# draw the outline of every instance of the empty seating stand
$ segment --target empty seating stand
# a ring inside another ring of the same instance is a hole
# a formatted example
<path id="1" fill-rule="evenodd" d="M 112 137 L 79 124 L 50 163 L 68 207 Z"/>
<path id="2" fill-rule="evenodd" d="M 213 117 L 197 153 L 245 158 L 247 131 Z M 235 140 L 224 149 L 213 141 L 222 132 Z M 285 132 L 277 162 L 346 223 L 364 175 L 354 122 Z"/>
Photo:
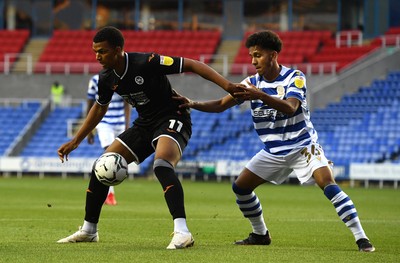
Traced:
<path id="1" fill-rule="evenodd" d="M 391 47 L 395 46 L 396 47 L 400 47 L 400 27 L 391 27 L 386 31 L 384 35 L 377 37 L 371 42 L 371 46 L 372 45 L 380 47 Z"/>
<path id="2" fill-rule="evenodd" d="M 200 60 L 202 55 L 204 55 L 204 62 L 210 62 L 211 56 L 215 53 L 222 34 L 218 31 L 133 31 L 127 30 L 122 32 L 125 38 L 125 51 L 130 52 L 154 52 L 166 55 L 175 56 L 181 56 Z M 40 57 L 39 61 L 35 66 L 35 73 L 97 73 L 101 68 L 95 58 L 92 48 L 92 42 L 95 31 L 55 30 L 53 36 L 49 41 Z"/>
<path id="3" fill-rule="evenodd" d="M 9 147 L 15 142 L 18 136 L 22 135 L 24 129 L 29 123 L 33 118 L 38 111 L 40 107 L 40 102 L 23 102 L 19 105 L 5 106 L 0 106 L 0 124 L 1 122 L 0 131 L 0 155 L 4 155 Z"/>
<path id="4" fill-rule="evenodd" d="M 311 56 L 317 52 L 321 44 L 325 42 L 332 37 L 330 31 L 289 31 L 285 32 L 276 32 L 283 41 L 283 47 L 278 59 L 279 63 L 290 67 L 291 66 L 298 67 L 306 61 Z M 249 35 L 254 32 L 246 32 L 242 42 L 231 69 L 231 74 L 240 74 L 249 75 L 254 73 L 254 68 L 251 64 L 251 60 L 248 53 L 248 49 L 245 47 L 245 43 Z"/>
<path id="5" fill-rule="evenodd" d="M 277 32 L 283 42 L 283 47 L 278 59 L 279 63 L 289 67 L 297 68 L 307 74 L 335 74 L 343 70 L 357 60 L 367 55 L 376 49 L 378 45 L 370 44 L 362 44 L 359 31 L 351 32 L 340 32 L 336 37 L 329 31 L 290 31 L 286 32 Z M 236 74 L 249 75 L 255 73 L 255 70 L 251 63 L 247 48 L 245 46 L 245 42 L 247 38 L 252 32 L 247 32 L 244 37 L 231 69 L 231 74 Z"/>
<path id="6" fill-rule="evenodd" d="M 122 31 L 126 39 L 125 48 L 127 51 L 136 52 L 154 52 L 165 55 L 186 57 L 199 60 L 204 54 L 204 62 L 208 63 L 211 59 L 209 55 L 213 55 L 215 53 L 220 41 L 221 37 L 220 31 L 141 31 Z"/>
<path id="7" fill-rule="evenodd" d="M 13 64 L 17 59 L 20 52 L 22 52 L 24 47 L 28 40 L 30 34 L 28 30 L 0 30 L 0 72 L 4 72 L 8 73 L 12 68 Z M 4 62 L 9 62 L 9 64 L 5 66 Z"/>
<path id="8" fill-rule="evenodd" d="M 46 46 L 34 68 L 35 73 L 49 73 L 47 74 L 56 73 L 96 73 L 101 69 L 101 65 L 98 64 L 95 58 L 92 48 L 93 37 L 95 32 L 93 31 L 75 30 L 55 30 L 52 37 L 49 40 Z"/>
<path id="9" fill-rule="evenodd" d="M 319 134 L 320 140 L 327 154 L 328 158 L 332 159 L 336 164 L 347 165 L 350 163 L 371 163 L 385 161 L 391 161 L 392 155 L 399 154 L 400 140 L 400 115 L 398 110 L 400 106 L 400 72 L 390 72 L 385 80 L 375 80 L 370 87 L 360 87 L 358 92 L 344 96 L 339 103 L 333 103 L 324 109 L 319 109 L 312 113 L 312 120 Z"/>
<path id="10" fill-rule="evenodd" d="M 61 107 L 55 108 L 41 125 L 25 148 L 24 148 L 20 156 L 49 157 L 56 157 L 58 147 L 69 140 L 67 132 L 67 124 L 69 119 L 76 120 L 81 118 L 83 113 L 82 106 L 72 106 L 68 107 Z M 70 155 L 73 156 L 90 157 L 102 152 L 101 147 L 96 145 L 92 146 L 85 141 Z"/>
<path id="11" fill-rule="evenodd" d="M 373 52 L 376 48 L 376 46 L 369 45 L 363 46 L 337 47 L 334 45 L 335 41 L 333 39 L 330 43 L 321 48 L 321 51 L 312 55 L 308 58 L 308 62 L 313 63 L 336 63 L 336 71 L 340 72 L 342 70 L 347 66 L 371 52 Z M 325 73 L 329 72 L 330 68 L 328 66 L 325 70 Z"/>

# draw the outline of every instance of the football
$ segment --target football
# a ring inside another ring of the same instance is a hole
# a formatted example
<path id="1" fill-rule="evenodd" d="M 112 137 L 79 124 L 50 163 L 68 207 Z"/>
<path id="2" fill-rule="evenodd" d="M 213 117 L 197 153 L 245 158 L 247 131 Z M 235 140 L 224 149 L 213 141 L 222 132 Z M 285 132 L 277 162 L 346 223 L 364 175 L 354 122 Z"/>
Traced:
<path id="1" fill-rule="evenodd" d="M 105 185 L 110 186 L 114 186 L 119 184 L 128 177 L 128 165 L 126 161 L 120 154 L 112 152 L 108 152 L 100 156 L 96 161 L 94 165 L 94 171 L 96 176 L 99 181 Z"/>

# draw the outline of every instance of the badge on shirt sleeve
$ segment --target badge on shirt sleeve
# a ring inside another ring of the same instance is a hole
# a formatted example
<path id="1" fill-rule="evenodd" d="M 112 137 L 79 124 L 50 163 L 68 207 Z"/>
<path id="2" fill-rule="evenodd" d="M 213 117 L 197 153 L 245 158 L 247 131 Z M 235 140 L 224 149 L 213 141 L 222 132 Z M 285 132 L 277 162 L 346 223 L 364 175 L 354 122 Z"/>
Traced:
<path id="1" fill-rule="evenodd" d="M 304 87 L 304 83 L 305 83 L 304 77 L 300 76 L 296 76 L 294 79 L 294 83 L 296 87 L 300 89 Z"/>
<path id="2" fill-rule="evenodd" d="M 168 56 L 160 56 L 160 65 L 169 66 L 171 66 L 173 63 L 174 62 L 172 58 Z"/>

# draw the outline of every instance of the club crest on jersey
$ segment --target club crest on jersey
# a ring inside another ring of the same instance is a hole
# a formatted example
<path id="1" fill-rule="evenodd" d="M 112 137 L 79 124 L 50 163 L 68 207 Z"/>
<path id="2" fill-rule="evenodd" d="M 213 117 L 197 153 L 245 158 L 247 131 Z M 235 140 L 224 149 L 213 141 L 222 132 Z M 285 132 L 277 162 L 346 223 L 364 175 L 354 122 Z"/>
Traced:
<path id="1" fill-rule="evenodd" d="M 143 77 L 139 76 L 136 76 L 135 79 L 136 84 L 141 85 L 145 82 L 144 81 Z"/>
<path id="2" fill-rule="evenodd" d="M 296 87 L 300 89 L 304 87 L 304 83 L 305 83 L 304 77 L 300 76 L 296 76 L 294 80 L 294 83 Z"/>
<path id="3" fill-rule="evenodd" d="M 173 59 L 171 57 L 165 56 L 160 56 L 160 65 L 169 66 L 171 66 L 173 63 Z"/>

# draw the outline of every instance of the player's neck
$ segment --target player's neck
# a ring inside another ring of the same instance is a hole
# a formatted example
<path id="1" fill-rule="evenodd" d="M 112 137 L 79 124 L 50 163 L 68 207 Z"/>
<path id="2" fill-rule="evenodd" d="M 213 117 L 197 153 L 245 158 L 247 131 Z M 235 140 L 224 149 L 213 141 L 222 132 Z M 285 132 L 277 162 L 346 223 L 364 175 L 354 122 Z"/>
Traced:
<path id="1" fill-rule="evenodd" d="M 267 80 L 268 81 L 273 81 L 279 76 L 281 69 L 280 65 L 276 63 L 276 65 L 275 65 L 263 75 L 263 78 Z"/>
<path id="2" fill-rule="evenodd" d="M 121 52 L 123 53 L 119 56 L 118 55 L 116 66 L 115 64 L 114 70 L 118 75 L 122 76 L 125 70 L 126 64 L 125 52 Z"/>

